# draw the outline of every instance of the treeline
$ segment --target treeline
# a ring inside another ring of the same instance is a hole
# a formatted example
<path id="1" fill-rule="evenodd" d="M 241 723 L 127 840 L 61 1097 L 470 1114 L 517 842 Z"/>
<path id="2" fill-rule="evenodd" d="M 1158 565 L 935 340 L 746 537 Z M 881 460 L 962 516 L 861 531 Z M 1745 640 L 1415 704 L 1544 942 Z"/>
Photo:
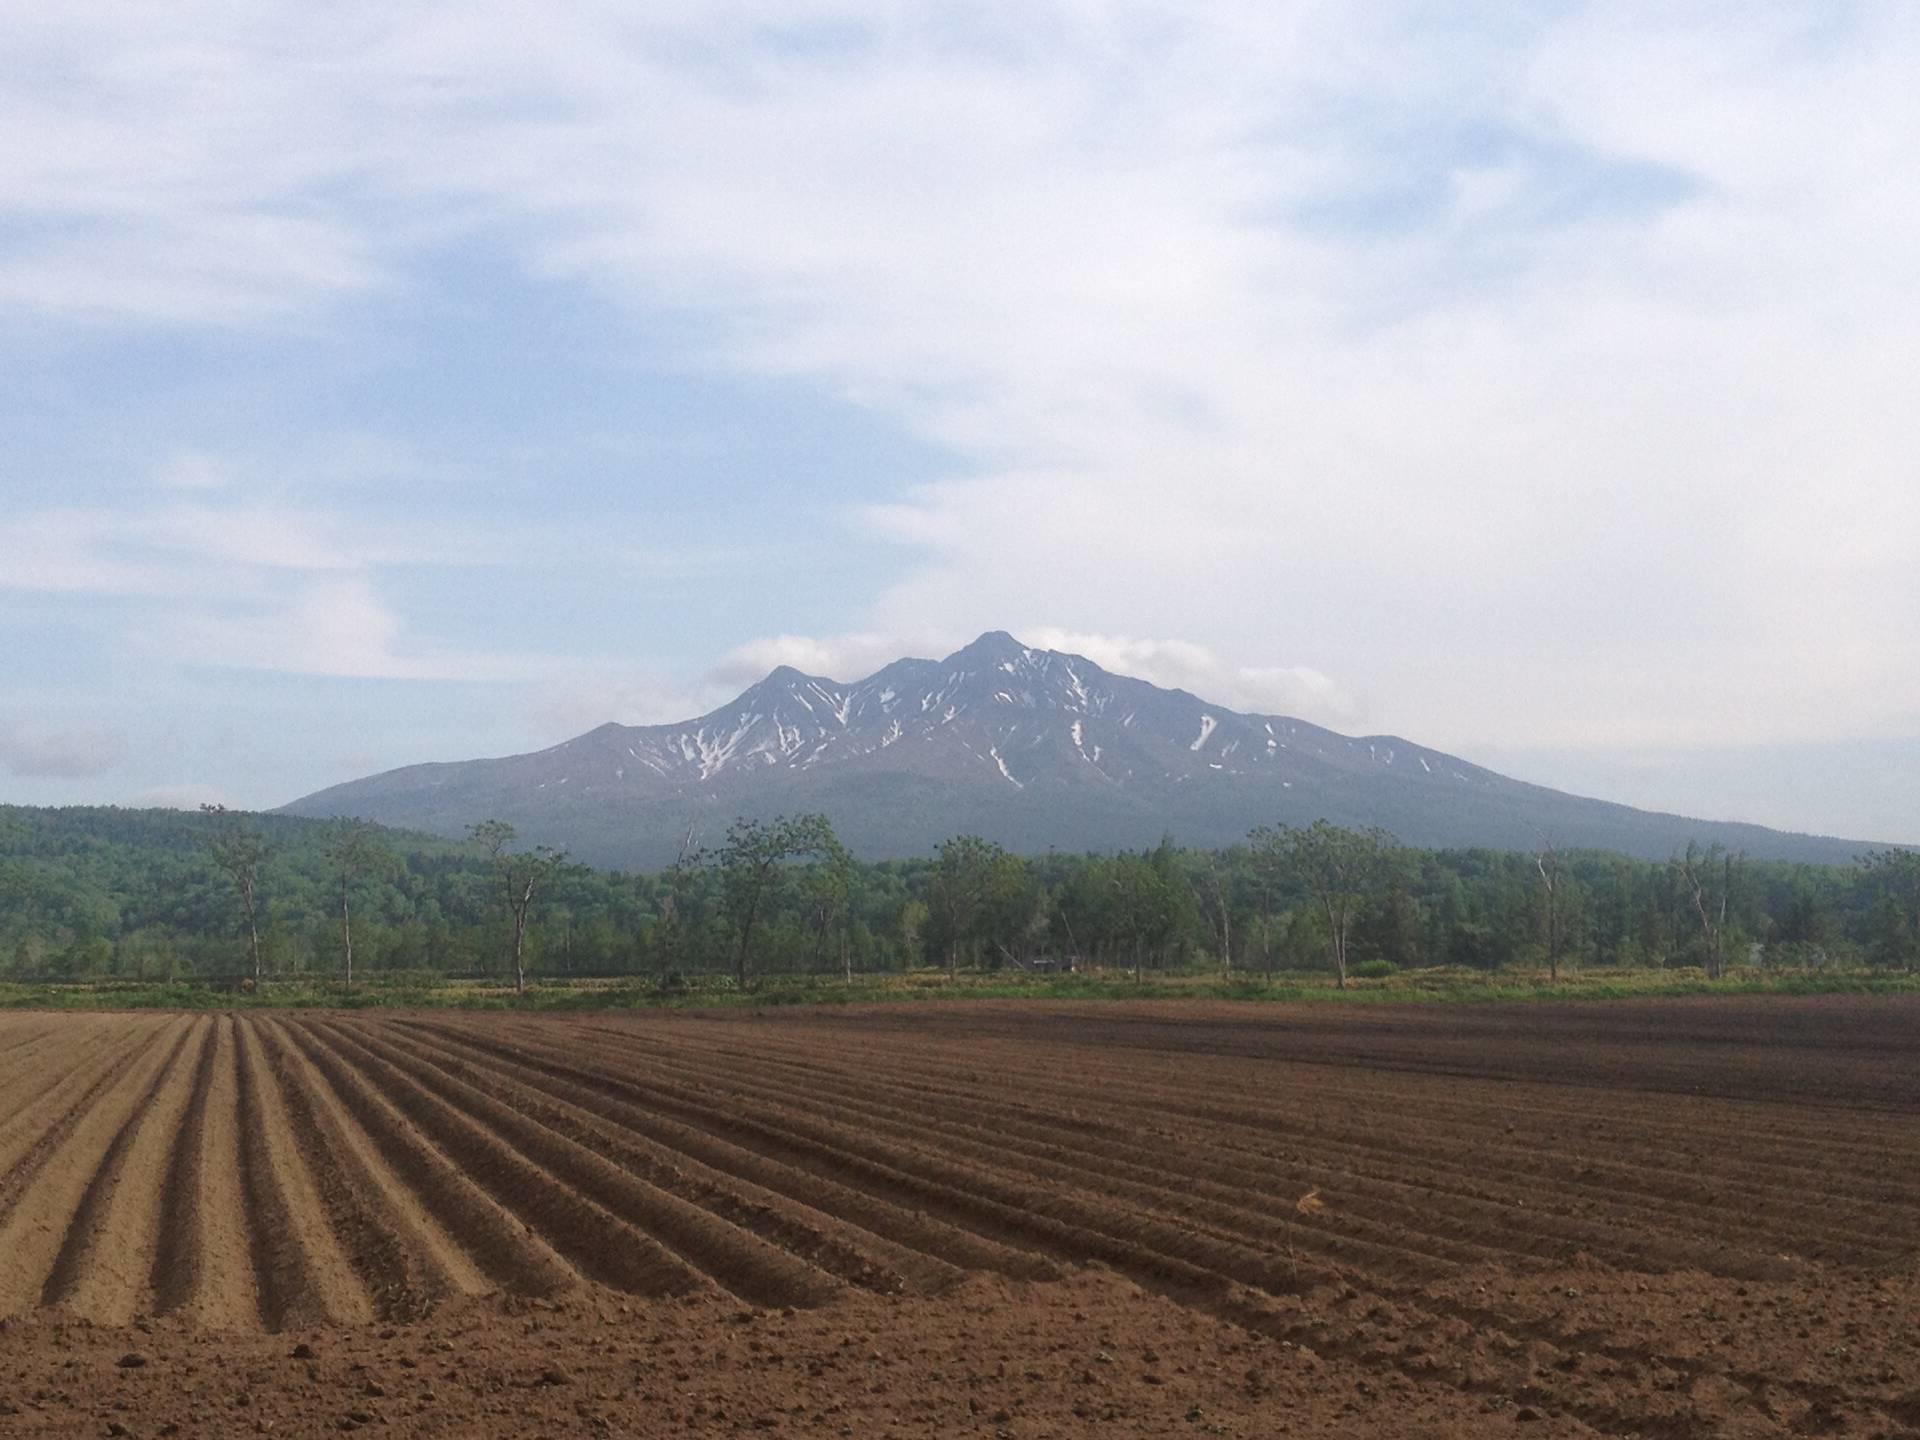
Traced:
<path id="1" fill-rule="evenodd" d="M 1108 967 L 1147 972 L 1211 967 L 1251 973 L 1370 973 L 1442 965 L 1492 971 L 1510 967 L 1699 966 L 1711 975 L 1741 965 L 1914 967 L 1920 963 L 1920 854 L 1880 851 L 1847 868 L 1757 862 L 1711 849 L 1650 863 L 1598 852 L 1406 851 L 1383 834 L 1329 826 L 1264 828 L 1226 851 L 1183 850 L 1169 839 L 1147 853 L 1018 857 L 975 837 L 955 837 L 931 857 L 871 863 L 851 859 L 820 815 L 736 824 L 723 840 L 659 873 L 596 872 L 515 840 L 511 828 L 491 821 L 466 844 L 357 824 L 213 813 L 0 807 L 0 974 L 34 978 L 347 975 L 397 972 L 473 975 L 674 976 L 889 972 L 930 965 L 966 968 Z"/>

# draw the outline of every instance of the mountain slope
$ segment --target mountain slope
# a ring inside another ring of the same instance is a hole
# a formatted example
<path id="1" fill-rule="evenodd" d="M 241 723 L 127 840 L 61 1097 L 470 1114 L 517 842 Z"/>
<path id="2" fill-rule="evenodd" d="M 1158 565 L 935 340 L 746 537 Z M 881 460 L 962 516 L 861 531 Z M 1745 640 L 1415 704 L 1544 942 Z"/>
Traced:
<path id="1" fill-rule="evenodd" d="M 452 835 L 489 816 L 511 820 L 527 838 L 568 846 L 579 859 L 616 866 L 668 863 L 688 829 L 712 842 L 735 816 L 823 810 L 850 846 L 866 857 L 922 853 L 953 833 L 977 832 L 1021 851 L 1106 849 L 1151 844 L 1167 831 L 1196 846 L 1233 843 L 1256 824 L 1327 817 L 1344 824 L 1381 824 L 1409 845 L 1532 848 L 1544 832 L 1564 847 L 1595 847 L 1660 859 L 1693 839 L 1722 843 L 1761 857 L 1844 863 L 1863 847 L 1848 842 L 1646 812 L 1532 786 L 1393 736 L 1349 737 L 1287 717 L 1249 715 L 1105 670 L 1083 657 L 1031 648 L 995 631 L 943 660 L 903 659 L 852 685 L 782 667 L 720 709 L 682 724 L 634 727 L 609 724 L 540 752 L 496 759 L 417 765 L 319 791 L 284 808 L 300 816 L 351 815 Z"/>

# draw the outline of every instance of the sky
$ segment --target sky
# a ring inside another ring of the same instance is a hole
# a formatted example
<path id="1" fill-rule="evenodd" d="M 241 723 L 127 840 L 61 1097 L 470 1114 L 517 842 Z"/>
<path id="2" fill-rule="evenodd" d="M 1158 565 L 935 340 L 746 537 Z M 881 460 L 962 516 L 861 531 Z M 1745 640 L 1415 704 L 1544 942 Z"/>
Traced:
<path id="1" fill-rule="evenodd" d="M 1636 804 L 1868 839 L 1920 842 L 1920 271 L 1920 9 L 1902 0 L 1517 4 L 855 0 L 433 5 L 0 0 L 0 800 L 29 803 L 270 805 L 393 765 L 537 749 L 606 721 L 674 721 L 712 708 L 778 662 L 845 679 L 1000 628 L 1233 706 L 1414 739 L 1531 780 Z"/>

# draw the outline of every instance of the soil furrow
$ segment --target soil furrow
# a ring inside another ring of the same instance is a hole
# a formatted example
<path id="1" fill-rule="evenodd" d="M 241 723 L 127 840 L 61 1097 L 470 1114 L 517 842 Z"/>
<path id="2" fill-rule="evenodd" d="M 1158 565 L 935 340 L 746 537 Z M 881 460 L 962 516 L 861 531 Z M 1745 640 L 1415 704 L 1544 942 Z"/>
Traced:
<path id="1" fill-rule="evenodd" d="M 1474 1141 L 1473 1162 L 1478 1172 L 1488 1149 L 1514 1152 L 1506 1173 L 1550 1180 L 1552 1191 L 1572 1197 L 1603 1198 L 1616 1209 L 1623 1191 L 1651 1207 L 1715 1215 L 1728 1206 L 1752 1196 L 1778 1196 L 1780 1172 L 1723 1163 L 1706 1179 L 1694 1168 L 1651 1166 L 1623 1156 L 1564 1150 L 1558 1138 L 1546 1143 L 1532 1136 L 1521 1146 L 1513 1134 L 1515 1107 L 1510 1103 L 1486 1124 L 1487 1136 Z M 1082 1075 L 1072 1082 L 1045 1087 L 1050 1100 L 1075 1111 L 1073 1130 L 1118 1137 L 1119 1144 L 1132 1145 L 1146 1117 L 1169 1113 L 1161 1091 L 1128 1092 L 1139 1079 Z M 1297 1116 L 1270 1113 L 1239 1123 L 1267 1138 L 1279 1127 L 1304 1131 L 1318 1145 L 1335 1143 L 1403 1167 L 1409 1149 L 1434 1162 L 1468 1153 L 1459 1147 L 1443 1151 L 1396 1132 L 1382 1145 L 1367 1145 L 1364 1136 L 1374 1123 L 1372 1112 L 1344 1118 L 1337 1114 L 1302 1126 Z M 1804 1237 L 1811 1227 L 1837 1245 L 1853 1247 L 1838 1256 L 1872 1264 L 1879 1256 L 1873 1229 L 1844 1229 L 1834 1222 L 1853 1192 L 1836 1184 L 1830 1168 L 1820 1164 L 1822 1204 L 1813 1212 L 1791 1216 L 1794 1235 Z M 1016 1123 L 1032 1109 L 971 1091 L 890 1077 L 891 1092 L 925 1094 L 940 1109 L 963 1102 Z M 762 1057 L 756 1069 L 806 1076 L 809 1094 L 824 1090 L 844 1095 L 859 1082 L 850 1075 L 819 1064 L 803 1065 Z M 1881 1218 L 1888 1203 L 1920 1202 L 1920 1185 L 1904 1193 L 1886 1184 L 1885 1174 L 1875 1178 L 1870 1215 Z M 1180 1110 L 1187 1119 L 1220 1119 L 1218 1103 Z M 1112 1112 L 1113 1120 L 1092 1122 L 1080 1106 Z M 1003 1084 L 1017 1088 L 1021 1078 L 1017 1071 L 1003 1074 Z M 1524 1113 L 1535 1127 L 1540 1122 L 1531 1103 Z"/>
<path id="2" fill-rule="evenodd" d="M 103 1045 L 66 1069 L 37 1093 L 4 1125 L 0 1125 L 0 1213 L 4 1213 L 32 1181 L 39 1166 L 78 1116 L 85 1113 L 96 1097 L 139 1059 L 153 1042 L 158 1030 L 150 1028 L 128 1035 L 120 1046 Z"/>
<path id="3" fill-rule="evenodd" d="M 465 1253 L 477 1269 L 501 1287 L 535 1295 L 548 1295 L 574 1282 L 576 1274 L 558 1254 L 470 1179 L 456 1160 L 442 1151 L 354 1066 L 328 1046 L 306 1025 L 289 1021 L 286 1033 L 331 1088 L 334 1096 L 364 1132 L 382 1161 L 418 1199 L 420 1206 Z"/>
<path id="4" fill-rule="evenodd" d="M 181 1308 L 200 1286 L 203 1271 L 205 1214 L 202 1203 L 208 1106 L 221 1047 L 221 1022 L 215 1018 L 205 1026 L 187 1097 L 170 1140 L 165 1174 L 160 1190 L 160 1205 L 149 1283 L 157 1313 L 167 1313 Z"/>
<path id="5" fill-rule="evenodd" d="M 767 1190 L 718 1171 L 685 1154 L 670 1151 L 608 1122 L 587 1096 L 532 1067 L 481 1055 L 422 1027 L 408 1027 L 425 1054 L 438 1053 L 467 1065 L 466 1077 L 497 1098 L 526 1106 L 546 1125 L 645 1180 L 766 1241 L 802 1257 L 846 1282 L 883 1293 L 944 1288 L 959 1279 L 961 1271 L 860 1231 L 810 1207 L 789 1202 Z"/>
<path id="6" fill-rule="evenodd" d="M 555 1179 L 489 1130 L 487 1126 L 432 1092 L 374 1051 L 346 1026 L 316 1022 L 310 1026 L 380 1086 L 382 1094 L 437 1144 L 503 1207 L 517 1215 L 581 1273 L 616 1288 L 639 1294 L 682 1294 L 707 1282 L 694 1270 L 602 1206 Z"/>
<path id="7" fill-rule="evenodd" d="M 20 1313 L 37 1303 L 100 1165 L 178 1047 L 167 1037 L 188 1027 L 186 1020 L 173 1020 L 152 1031 L 145 1042 L 129 1052 L 127 1064 L 111 1070 L 43 1138 L 24 1171 L 32 1181 L 15 1191 L 0 1223 L 0 1317 Z"/>
<path id="8" fill-rule="evenodd" d="M 576 1087 L 580 1101 L 632 1132 L 803 1204 L 813 1206 L 956 1269 L 983 1269 L 1025 1279 L 1050 1278 L 1057 1273 L 1051 1263 L 1027 1247 L 1005 1245 L 934 1218 L 914 1206 L 897 1203 L 850 1185 L 827 1169 L 815 1169 L 782 1155 L 777 1144 L 760 1148 L 671 1117 L 646 1102 L 638 1090 L 621 1079 L 568 1065 L 540 1054 L 538 1067 Z M 520 1054 L 469 1034 L 463 1040 L 487 1053 Z"/>
<path id="9" fill-rule="evenodd" d="M 1206 1289 L 1223 1284 L 1234 1273 L 1279 1294 L 1298 1289 L 1301 1267 L 1250 1249 L 1186 1232 L 1144 1213 L 1124 1210 L 1083 1192 L 1011 1182 L 916 1148 L 880 1146 L 843 1126 L 788 1111 L 749 1121 L 705 1102 L 684 1087 L 651 1080 L 633 1083 L 648 1103 L 736 1138 L 779 1146 L 792 1159 L 1000 1239 L 1076 1262 L 1099 1260 L 1129 1274 Z"/>
<path id="10" fill-rule="evenodd" d="M 1920 1432 L 1914 1306 L 1920 1302 L 1920 1083 L 1907 1077 L 1920 1004 L 1892 997 L 1440 1011 L 1179 1004 L 941 1006 L 652 1015 L 327 1012 L 0 1017 L 0 1431 L 186 1433 L 231 1419 L 301 1437 L 378 1425 L 489 1437 L 620 1428 L 622 1416 L 650 1434 L 814 1428 L 849 1433 L 1261 1433 L 1600 1436 L 1896 1437 Z"/>
<path id="11" fill-rule="evenodd" d="M 464 1114 L 484 1124 L 542 1170 L 613 1213 L 747 1301 L 770 1305 L 817 1305 L 831 1298 L 839 1286 L 833 1277 L 786 1252 L 637 1177 L 565 1132 L 575 1127 L 563 1110 L 524 1093 L 498 1090 L 471 1063 L 427 1053 L 410 1054 L 363 1033 L 360 1042 Z"/>
<path id="12" fill-rule="evenodd" d="M 1576 1247 L 1667 1266 L 1730 1262 L 1722 1216 L 1731 1206 L 1749 1217 L 1741 1236 L 1750 1249 L 1740 1263 L 1751 1277 L 1774 1271 L 1771 1259 L 1789 1237 L 1804 1250 L 1810 1235 L 1821 1236 L 1818 1256 L 1871 1266 L 1889 1257 L 1873 1236 L 1835 1225 L 1833 1197 L 1825 1192 L 1813 1212 L 1778 1218 L 1763 1213 L 1769 1196 L 1777 1206 L 1781 1189 L 1754 1190 L 1689 1174 L 1684 1182 L 1694 1193 L 1685 1200 L 1637 1197 L 1633 1186 L 1610 1188 L 1593 1178 L 1610 1170 L 1616 1176 L 1634 1173 L 1617 1160 L 1583 1165 L 1583 1157 L 1515 1146 L 1510 1135 L 1505 1146 L 1476 1154 L 1474 1167 L 1432 1172 L 1458 1175 L 1462 1189 L 1448 1194 L 1426 1185 L 1423 1208 L 1468 1206 L 1465 1224 L 1430 1226 L 1387 1204 L 1385 1219 L 1408 1234 L 1433 1236 L 1443 1257 L 1475 1228 L 1527 1242 L 1508 1246 L 1516 1254 L 1555 1255 Z M 1590 1205 L 1614 1215 L 1637 1204 L 1651 1213 L 1692 1214 L 1699 1241 L 1691 1249 L 1664 1245 L 1656 1255 L 1644 1249 L 1649 1226 L 1605 1225 L 1567 1212 Z M 1392 1146 L 1357 1145 L 1351 1133 L 1329 1138 L 1332 1121 L 1311 1131 L 1317 1153 L 1380 1156 L 1382 1168 L 1403 1174 L 1408 1153 L 1435 1162 L 1436 1151 L 1400 1137 Z M 1575 1173 L 1548 1177 L 1542 1159 L 1559 1159 Z M 1497 1169 L 1505 1193 L 1486 1193 L 1486 1176 Z M 1623 1248 L 1608 1232 L 1642 1236 L 1641 1243 Z M 1059 1096 L 1064 1103 L 1099 1103 L 1096 1098 L 1070 1093 Z M 1217 1110 L 1195 1107 L 1190 1118 L 1216 1118 Z M 1021 1133 L 1017 1120 L 1003 1119 L 1001 1128 L 1011 1135 Z M 849 1086 L 829 1083 L 821 1087 L 843 1096 Z M 1335 1184 L 1324 1171 L 1306 1184 Z M 743 1087 L 743 1093 L 772 1094 L 764 1087 Z M 1205 1168 L 1207 1159 L 1196 1153 L 1190 1163 Z M 1485 1223 L 1488 1210 L 1500 1213 L 1493 1225 Z M 1215 1144 L 1226 1149 L 1231 1138 L 1223 1134 Z M 1343 1174 L 1359 1179 L 1367 1172 L 1348 1170 Z M 1112 1131 L 1104 1125 L 1073 1128 Z M 1003 1118 L 1021 1112 L 1002 1109 Z M 1512 1151 L 1511 1162 L 1498 1151 Z"/>
<path id="13" fill-rule="evenodd" d="M 419 1317 L 448 1295 L 484 1292 L 488 1282 L 379 1159 L 370 1141 L 351 1121 L 322 1078 L 277 1025 L 262 1025 L 263 1046 L 280 1086 L 299 1145 L 333 1227 L 380 1318 L 393 1321 Z"/>
<path id="14" fill-rule="evenodd" d="M 169 1054 L 106 1149 L 76 1209 L 42 1289 L 40 1303 L 47 1306 L 72 1301 L 84 1281 L 88 1293 L 86 1301 L 71 1307 L 91 1318 L 130 1320 L 143 1290 L 150 1246 L 145 1230 L 153 1209 L 141 1213 L 141 1199 L 155 1199 L 150 1179 L 159 1171 L 148 1163 L 156 1153 L 152 1143 L 145 1144 L 131 1184 L 121 1184 L 141 1138 L 164 1134 L 178 1105 L 168 1093 L 198 1024 L 183 1027 Z M 110 1225 L 117 1208 L 120 1223 Z"/>

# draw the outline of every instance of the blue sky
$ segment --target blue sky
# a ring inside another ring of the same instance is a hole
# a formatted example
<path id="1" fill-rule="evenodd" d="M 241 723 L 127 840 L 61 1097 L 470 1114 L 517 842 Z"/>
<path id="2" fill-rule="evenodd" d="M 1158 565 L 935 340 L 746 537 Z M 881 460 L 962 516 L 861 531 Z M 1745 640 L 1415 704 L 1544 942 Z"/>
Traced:
<path id="1" fill-rule="evenodd" d="M 1531 779 L 1663 808 L 1877 838 L 1920 840 L 1920 504 L 1912 377 L 1920 17 L 1901 4 L 1116 4 L 1069 0 L 1014 6 L 831 0 L 572 7 L 126 6 L 0 7 L 0 495 L 0 799 L 269 805 L 378 767 L 539 747 L 596 724 L 696 714 L 784 660 L 847 677 L 999 627 L 1234 704 L 1442 746 Z"/>

